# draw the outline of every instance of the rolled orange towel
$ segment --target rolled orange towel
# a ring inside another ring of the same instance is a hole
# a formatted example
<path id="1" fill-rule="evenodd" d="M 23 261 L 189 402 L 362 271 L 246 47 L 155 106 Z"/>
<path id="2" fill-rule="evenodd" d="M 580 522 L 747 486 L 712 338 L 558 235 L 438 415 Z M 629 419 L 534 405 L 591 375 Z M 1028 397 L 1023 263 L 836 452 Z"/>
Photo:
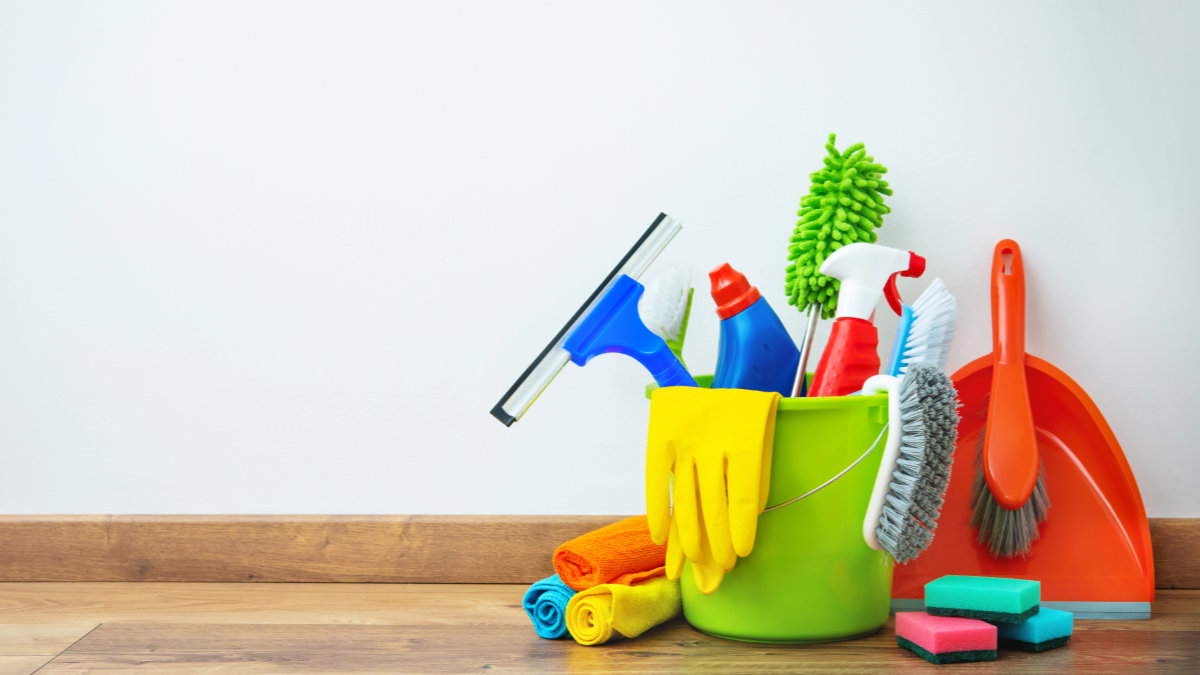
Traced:
<path id="1" fill-rule="evenodd" d="M 630 584 L 665 574 L 666 545 L 657 545 L 650 539 L 647 516 L 634 516 L 609 525 L 571 540 L 559 546 L 553 556 L 554 567 L 561 580 L 574 590 L 581 591 L 603 584 Z"/>

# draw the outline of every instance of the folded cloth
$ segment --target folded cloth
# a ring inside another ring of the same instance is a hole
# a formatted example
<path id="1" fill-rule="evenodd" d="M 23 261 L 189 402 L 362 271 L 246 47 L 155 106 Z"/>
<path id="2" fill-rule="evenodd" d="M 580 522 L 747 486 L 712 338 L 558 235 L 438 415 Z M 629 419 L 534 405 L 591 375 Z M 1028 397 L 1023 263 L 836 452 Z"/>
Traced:
<path id="1" fill-rule="evenodd" d="M 698 589 L 705 594 L 712 594 L 740 557 L 748 556 L 753 548 L 759 514 L 763 511 L 768 495 L 777 407 L 780 393 L 732 389 L 707 389 L 696 387 L 667 387 L 656 390 L 651 399 L 646 468 L 647 513 L 653 541 L 666 543 L 666 577 L 679 579 L 685 558 L 692 562 L 693 576 Z"/>
<path id="2" fill-rule="evenodd" d="M 571 635 L 578 643 L 589 646 L 602 644 L 614 637 L 614 632 L 628 638 L 636 637 L 649 629 L 678 615 L 681 609 L 680 583 L 661 576 L 632 585 L 605 584 L 577 593 L 568 603 L 566 615 L 566 625 Z"/>
<path id="3" fill-rule="evenodd" d="M 571 540 L 559 546 L 553 554 L 554 568 L 563 583 L 576 590 L 581 591 L 605 583 L 629 584 L 665 574 L 666 545 L 655 544 L 650 537 L 647 516 L 634 516 L 609 525 Z"/>
<path id="4" fill-rule="evenodd" d="M 526 592 L 523 599 L 523 606 L 533 623 L 537 635 L 543 638 L 552 639 L 563 637 L 567 632 L 565 617 L 566 608 L 575 591 L 564 584 L 556 574 L 534 583 Z"/>

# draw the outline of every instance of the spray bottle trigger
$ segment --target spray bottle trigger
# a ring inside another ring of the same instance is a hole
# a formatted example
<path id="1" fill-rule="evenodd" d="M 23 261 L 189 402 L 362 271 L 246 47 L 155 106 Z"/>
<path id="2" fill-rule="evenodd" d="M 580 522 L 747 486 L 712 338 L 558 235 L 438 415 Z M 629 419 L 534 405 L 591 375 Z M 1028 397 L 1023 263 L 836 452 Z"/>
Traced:
<path id="1" fill-rule="evenodd" d="M 926 266 L 926 261 L 924 257 L 909 251 L 910 257 L 910 264 L 906 270 L 895 273 L 890 276 L 884 288 L 884 294 L 891 308 L 898 316 L 902 315 L 902 301 L 898 290 L 896 276 L 902 276 L 912 278 L 918 278 L 924 273 Z"/>

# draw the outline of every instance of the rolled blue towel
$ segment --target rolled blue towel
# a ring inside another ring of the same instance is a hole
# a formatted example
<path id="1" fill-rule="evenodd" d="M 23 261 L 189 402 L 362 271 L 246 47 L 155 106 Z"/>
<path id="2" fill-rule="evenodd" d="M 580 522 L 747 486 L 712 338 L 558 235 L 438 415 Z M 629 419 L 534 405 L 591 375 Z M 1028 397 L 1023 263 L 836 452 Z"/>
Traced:
<path id="1" fill-rule="evenodd" d="M 537 634 L 543 638 L 552 639 L 561 638 L 567 634 L 565 615 L 567 605 L 576 592 L 561 581 L 557 573 L 533 584 L 526 592 L 523 599 L 523 606 L 533 623 Z"/>

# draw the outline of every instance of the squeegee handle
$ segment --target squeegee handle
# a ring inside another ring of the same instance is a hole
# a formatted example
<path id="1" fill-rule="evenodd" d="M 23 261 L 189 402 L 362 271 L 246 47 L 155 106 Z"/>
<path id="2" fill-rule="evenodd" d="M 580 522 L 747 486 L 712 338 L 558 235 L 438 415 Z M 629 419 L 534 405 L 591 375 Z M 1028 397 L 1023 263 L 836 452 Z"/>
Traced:
<path id="1" fill-rule="evenodd" d="M 563 343 L 563 347 L 576 365 L 583 366 L 593 357 L 608 353 L 621 353 L 632 357 L 646 368 L 659 386 L 697 386 L 695 381 L 661 336 L 654 333 L 645 326 L 638 313 L 638 302 L 644 292 L 644 286 L 626 275 L 621 275 L 601 299 Z"/>
<path id="2" fill-rule="evenodd" d="M 674 354 L 668 346 L 665 354 L 658 353 L 650 354 L 646 360 L 639 359 L 650 371 L 656 382 L 660 387 L 677 386 L 689 386 L 694 387 L 698 386 L 694 379 Z M 657 365 L 657 370 L 650 369 Z"/>
<path id="3" fill-rule="evenodd" d="M 645 328 L 640 319 L 636 321 L 631 320 L 619 325 L 615 323 L 608 327 L 607 336 L 614 339 L 606 344 L 598 342 L 595 347 L 607 353 L 622 353 L 635 359 L 649 372 L 659 387 L 678 386 L 698 386 L 694 379 L 660 336 Z M 627 313 L 636 317 L 636 304 L 631 304 L 633 310 Z"/>
<path id="4" fill-rule="evenodd" d="M 987 485 L 999 504 L 1010 511 L 1022 507 L 1034 489 L 1039 471 L 1039 458 L 1026 381 L 1024 336 L 1025 296 L 1023 264 L 1019 247 L 1015 241 L 1007 239 L 998 243 L 994 251 L 992 282 L 993 373 L 985 435 L 982 451 L 982 462 Z"/>

